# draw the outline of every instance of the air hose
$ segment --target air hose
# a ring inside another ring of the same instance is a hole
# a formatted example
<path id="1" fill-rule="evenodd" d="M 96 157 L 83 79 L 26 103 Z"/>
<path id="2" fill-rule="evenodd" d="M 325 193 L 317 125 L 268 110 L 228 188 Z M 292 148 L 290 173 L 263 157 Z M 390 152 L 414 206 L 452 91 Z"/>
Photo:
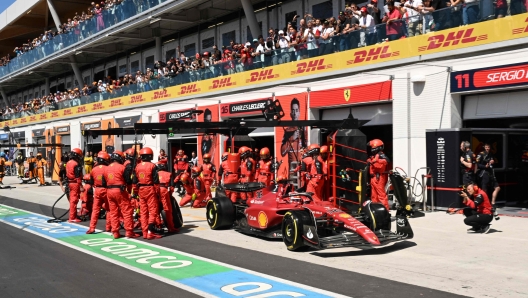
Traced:
<path id="1" fill-rule="evenodd" d="M 65 193 L 63 193 L 55 202 L 52 206 L 52 213 L 53 219 L 51 219 L 46 222 L 51 223 L 57 223 L 64 222 L 67 220 L 62 218 L 69 213 L 69 211 L 68 209 L 65 213 L 58 217 L 55 214 L 55 207 L 58 202 L 67 194 Z"/>

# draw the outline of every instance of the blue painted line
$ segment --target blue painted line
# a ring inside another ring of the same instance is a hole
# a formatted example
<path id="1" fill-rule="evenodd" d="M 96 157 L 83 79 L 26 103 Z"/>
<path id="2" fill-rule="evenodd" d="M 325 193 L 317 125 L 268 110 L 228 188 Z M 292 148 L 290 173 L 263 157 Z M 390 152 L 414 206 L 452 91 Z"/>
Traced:
<path id="1" fill-rule="evenodd" d="M 12 216 L 4 218 L 3 221 L 11 223 L 29 230 L 34 231 L 52 238 L 59 239 L 65 237 L 70 237 L 75 236 L 84 235 L 88 228 L 82 226 L 67 224 L 69 223 L 46 223 L 49 218 L 38 215 L 26 214 L 24 215 L 16 216 Z"/>
<path id="2" fill-rule="evenodd" d="M 333 297 L 301 288 L 276 281 L 237 270 L 227 272 L 219 273 L 198 277 L 177 280 L 181 283 L 194 288 L 198 288 L 202 290 L 218 297 L 233 297 L 233 295 L 240 297 L 248 297 L 256 295 L 262 295 L 266 294 L 270 296 L 261 296 L 264 297 Z M 219 287 L 219 285 L 232 285 L 227 287 Z M 238 284 L 238 286 L 232 286 Z"/>

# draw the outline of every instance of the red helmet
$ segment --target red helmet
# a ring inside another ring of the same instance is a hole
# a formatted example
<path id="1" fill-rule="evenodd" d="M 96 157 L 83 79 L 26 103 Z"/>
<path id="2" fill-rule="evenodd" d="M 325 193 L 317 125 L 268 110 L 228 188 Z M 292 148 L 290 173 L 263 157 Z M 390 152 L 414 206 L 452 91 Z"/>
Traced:
<path id="1" fill-rule="evenodd" d="M 320 146 L 317 144 L 313 144 L 309 145 L 307 152 L 308 155 L 318 155 L 320 152 Z"/>
<path id="2" fill-rule="evenodd" d="M 153 153 L 152 149 L 148 147 L 143 147 L 139 152 L 140 157 L 141 155 L 141 160 L 146 161 L 151 161 L 153 158 Z"/>
<path id="3" fill-rule="evenodd" d="M 83 156 L 83 152 L 82 150 L 78 148 L 74 148 L 73 150 L 72 148 L 71 154 L 73 158 L 82 158 Z"/>
<path id="4" fill-rule="evenodd" d="M 249 157 L 250 153 L 251 153 L 251 149 L 250 148 L 246 146 L 243 146 L 239 148 L 239 152 L 237 153 L 239 153 L 241 158 L 244 158 Z"/>
<path id="5" fill-rule="evenodd" d="M 122 164 L 124 161 L 125 160 L 125 156 L 123 152 L 119 151 L 115 151 L 111 154 L 110 159 L 112 160 Z"/>
<path id="6" fill-rule="evenodd" d="M 90 174 L 85 174 L 83 177 L 83 181 L 84 179 L 85 183 L 89 183 L 91 180 L 91 178 Z"/>
<path id="7" fill-rule="evenodd" d="M 323 158 L 326 158 L 328 155 L 328 146 L 324 145 L 320 147 L 320 153 Z"/>
<path id="8" fill-rule="evenodd" d="M 372 154 L 376 154 L 384 149 L 384 145 L 382 141 L 378 139 L 374 139 L 370 141 L 367 144 L 371 149 Z"/>
<path id="9" fill-rule="evenodd" d="M 180 182 L 181 180 L 183 184 L 187 184 L 189 182 L 190 178 L 189 174 L 185 173 L 181 175 L 180 180 Z"/>
<path id="10" fill-rule="evenodd" d="M 126 159 L 133 160 L 135 154 L 135 150 L 134 148 L 130 148 L 125 151 L 125 155 Z"/>
<path id="11" fill-rule="evenodd" d="M 226 161 L 228 159 L 229 153 L 228 152 L 224 152 L 222 155 L 222 161 Z"/>
<path id="12" fill-rule="evenodd" d="M 199 166 L 194 166 L 192 169 L 192 174 L 191 174 L 193 178 L 194 178 L 200 175 L 202 171 L 202 168 Z"/>
<path id="13" fill-rule="evenodd" d="M 266 147 L 265 147 L 260 150 L 260 158 L 264 160 L 266 160 L 270 158 L 270 150 Z"/>
<path id="14" fill-rule="evenodd" d="M 211 159 L 211 155 L 209 154 L 204 154 L 203 157 L 203 162 L 206 163 L 210 163 Z"/>
<path id="15" fill-rule="evenodd" d="M 110 156 L 107 152 L 103 151 L 100 151 L 97 156 L 97 162 L 105 164 L 109 164 L 108 163 L 110 160 Z"/>

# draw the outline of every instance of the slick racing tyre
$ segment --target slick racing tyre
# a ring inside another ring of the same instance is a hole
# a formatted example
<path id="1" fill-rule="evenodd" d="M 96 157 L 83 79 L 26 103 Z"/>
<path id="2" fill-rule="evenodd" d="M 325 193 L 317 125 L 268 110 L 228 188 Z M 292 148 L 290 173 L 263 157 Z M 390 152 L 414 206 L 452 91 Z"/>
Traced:
<path id="1" fill-rule="evenodd" d="M 174 227 L 176 228 L 180 228 L 182 227 L 184 222 L 180 208 L 176 200 L 172 195 L 171 197 L 172 211 Z"/>
<path id="2" fill-rule="evenodd" d="M 235 219 L 235 210 L 233 205 L 230 199 L 226 197 L 217 197 L 208 201 L 206 207 L 206 213 L 207 221 L 211 229 L 215 230 L 219 229 L 228 228 L 232 227 Z"/>
<path id="3" fill-rule="evenodd" d="M 297 250 L 306 246 L 302 237 L 303 233 L 303 224 L 310 224 L 311 220 L 311 215 L 306 211 L 289 211 L 284 215 L 281 229 L 283 237 L 283 241 L 286 246 L 288 250 L 293 251 Z"/>

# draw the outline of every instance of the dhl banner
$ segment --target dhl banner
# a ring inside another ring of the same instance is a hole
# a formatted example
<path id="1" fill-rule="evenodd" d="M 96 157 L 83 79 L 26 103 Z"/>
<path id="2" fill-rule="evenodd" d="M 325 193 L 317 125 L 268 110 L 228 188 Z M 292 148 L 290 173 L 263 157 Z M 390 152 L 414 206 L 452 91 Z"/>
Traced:
<path id="1" fill-rule="evenodd" d="M 289 177 L 296 167 L 299 166 L 302 159 L 303 149 L 307 147 L 308 135 L 308 127 L 275 127 L 275 152 L 277 160 L 282 163 L 277 173 L 284 176 Z M 307 92 L 285 96 L 278 96 L 274 98 L 280 102 L 285 115 L 281 120 L 287 121 L 292 120 L 307 120 Z"/>
<path id="2" fill-rule="evenodd" d="M 198 159 L 200 162 L 203 161 L 203 155 L 207 153 L 211 155 L 211 161 L 215 166 L 218 172 L 220 164 L 221 153 L 219 151 L 219 144 L 221 136 L 216 134 L 210 134 L 206 135 L 198 135 L 198 145 L 200 146 L 198 149 Z M 198 117 L 198 122 L 215 122 L 219 121 L 218 116 L 218 104 L 205 106 L 199 107 L 198 106 L 198 110 L 204 110 Z"/>
<path id="3" fill-rule="evenodd" d="M 265 68 L 260 70 L 238 73 L 232 75 L 195 82 L 143 93 L 121 97 L 61 110 L 10 120 L 0 124 L 0 128 L 6 125 L 13 127 L 37 122 L 52 121 L 65 117 L 78 116 L 124 107 L 129 107 L 140 104 L 159 102 L 176 99 L 180 97 L 196 95 L 211 94 L 219 90 L 225 90 L 301 77 L 308 75 L 314 75 L 378 63 L 408 58 L 488 44 L 520 38 L 528 37 L 528 20 L 524 14 L 450 29 L 419 36 L 332 54 Z"/>

